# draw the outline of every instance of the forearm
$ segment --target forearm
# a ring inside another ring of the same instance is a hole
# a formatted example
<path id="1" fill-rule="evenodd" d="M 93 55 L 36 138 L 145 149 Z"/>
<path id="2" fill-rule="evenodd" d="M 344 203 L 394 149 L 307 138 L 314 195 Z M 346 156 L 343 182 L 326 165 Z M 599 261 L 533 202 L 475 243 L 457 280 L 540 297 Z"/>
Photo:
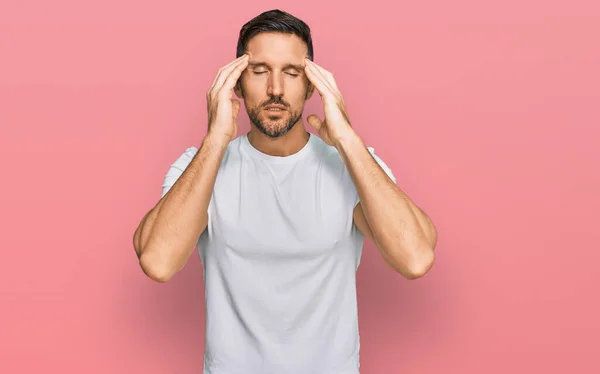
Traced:
<path id="1" fill-rule="evenodd" d="M 219 167 L 228 143 L 224 138 L 209 136 L 204 139 L 200 148 L 188 166 L 166 194 L 144 218 L 136 232 L 134 240 L 141 267 L 146 274 L 157 281 L 166 281 L 182 268 L 192 253 L 200 235 L 207 225 L 208 215 L 208 207 Z"/>
<path id="2" fill-rule="evenodd" d="M 372 156 L 362 140 L 356 133 L 350 133 L 336 143 L 336 147 L 339 151 L 352 177 L 360 199 L 362 211 L 370 229 L 374 240 L 378 248 L 395 269 L 405 274 L 421 274 L 427 271 L 433 260 L 433 251 L 436 239 L 436 231 L 428 217 L 386 174 Z"/>

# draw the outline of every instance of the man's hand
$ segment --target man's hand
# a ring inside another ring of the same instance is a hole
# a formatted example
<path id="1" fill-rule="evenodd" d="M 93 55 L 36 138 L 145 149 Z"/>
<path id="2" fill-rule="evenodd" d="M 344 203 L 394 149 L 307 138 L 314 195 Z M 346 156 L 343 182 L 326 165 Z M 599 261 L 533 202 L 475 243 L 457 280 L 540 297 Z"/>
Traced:
<path id="1" fill-rule="evenodd" d="M 394 269 L 409 279 L 415 279 L 425 274 L 434 262 L 434 250 L 437 240 L 437 232 L 430 219 L 386 174 L 368 150 L 361 138 L 353 131 L 347 114 L 342 96 L 331 73 L 307 59 L 305 70 L 308 78 L 318 91 L 324 103 L 325 120 L 321 121 L 316 115 L 310 115 L 307 120 L 318 132 L 319 136 L 328 144 L 337 148 L 351 176 L 359 196 L 360 203 L 354 209 L 353 218 L 360 231 L 372 239 L 388 264 Z"/>
<path id="2" fill-rule="evenodd" d="M 306 58 L 305 72 L 309 80 L 315 87 L 319 93 L 324 103 L 324 110 L 325 120 L 320 120 L 317 115 L 312 114 L 307 117 L 307 122 L 316 130 L 323 141 L 329 145 L 336 146 L 344 138 L 350 136 L 354 133 L 346 110 L 342 94 L 339 90 L 332 73 L 328 71 Z"/>
<path id="3" fill-rule="evenodd" d="M 208 131 L 208 135 L 220 137 L 223 136 L 228 142 L 234 139 L 237 134 L 237 116 L 239 112 L 240 104 L 239 100 L 232 99 L 233 89 L 245 68 L 248 66 L 248 55 L 244 54 L 228 64 L 220 68 L 207 94 Z"/>

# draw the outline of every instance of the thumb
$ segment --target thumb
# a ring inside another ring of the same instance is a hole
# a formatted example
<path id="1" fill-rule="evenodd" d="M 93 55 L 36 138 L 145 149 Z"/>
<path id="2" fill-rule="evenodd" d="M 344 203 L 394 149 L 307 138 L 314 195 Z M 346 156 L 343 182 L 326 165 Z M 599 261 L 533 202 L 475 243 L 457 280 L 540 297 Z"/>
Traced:
<path id="1" fill-rule="evenodd" d="M 315 115 L 313 114 L 307 117 L 307 122 L 314 128 L 318 131 L 322 125 L 323 122 Z"/>
<path id="2" fill-rule="evenodd" d="M 239 112 L 240 107 L 240 103 L 238 100 L 232 99 L 231 100 L 232 106 L 232 110 L 233 118 L 236 119 Z"/>

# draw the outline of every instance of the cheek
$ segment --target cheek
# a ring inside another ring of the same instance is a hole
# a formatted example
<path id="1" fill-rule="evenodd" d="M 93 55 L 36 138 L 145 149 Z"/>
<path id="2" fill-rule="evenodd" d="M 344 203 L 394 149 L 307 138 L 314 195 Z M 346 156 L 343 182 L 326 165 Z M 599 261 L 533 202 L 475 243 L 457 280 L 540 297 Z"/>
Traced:
<path id="1" fill-rule="evenodd" d="M 289 88 L 287 91 L 289 98 L 300 105 L 302 105 L 306 99 L 307 91 L 309 86 L 303 82 L 299 81 L 297 82 L 293 82 L 289 84 Z"/>
<path id="2" fill-rule="evenodd" d="M 246 86 L 247 85 L 249 89 L 264 89 L 267 85 L 267 79 L 266 74 L 261 75 L 251 74 L 246 74 L 244 78 L 244 82 Z"/>
<path id="3" fill-rule="evenodd" d="M 266 92 L 266 80 L 256 76 L 248 76 L 242 80 L 243 91 L 247 96 L 254 97 L 258 95 L 264 95 L 264 92 Z"/>
<path id="4" fill-rule="evenodd" d="M 251 108 L 259 104 L 263 101 L 266 100 L 265 96 L 264 91 L 257 90 L 255 86 L 249 85 L 246 82 L 242 87 L 243 100 L 244 100 L 246 107 Z"/>

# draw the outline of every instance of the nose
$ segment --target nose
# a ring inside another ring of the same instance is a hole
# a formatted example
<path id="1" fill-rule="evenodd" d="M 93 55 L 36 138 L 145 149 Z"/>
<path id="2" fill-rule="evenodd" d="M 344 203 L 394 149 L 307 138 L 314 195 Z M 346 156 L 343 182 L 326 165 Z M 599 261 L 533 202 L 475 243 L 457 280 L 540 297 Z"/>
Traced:
<path id="1" fill-rule="evenodd" d="M 272 96 L 281 96 L 283 93 L 283 79 L 280 74 L 276 74 L 274 73 L 269 75 L 269 77 L 267 93 Z"/>

